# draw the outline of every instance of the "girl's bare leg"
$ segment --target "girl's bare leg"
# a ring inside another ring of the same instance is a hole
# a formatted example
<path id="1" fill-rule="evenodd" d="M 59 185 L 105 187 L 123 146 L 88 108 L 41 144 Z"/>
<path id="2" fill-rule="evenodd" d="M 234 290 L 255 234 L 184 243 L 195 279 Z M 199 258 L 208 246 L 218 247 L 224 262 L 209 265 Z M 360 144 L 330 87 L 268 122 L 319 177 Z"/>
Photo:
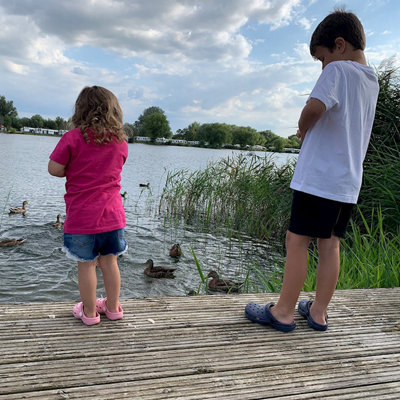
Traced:
<path id="1" fill-rule="evenodd" d="M 96 294 L 97 284 L 96 265 L 96 261 L 92 261 L 90 262 L 78 262 L 78 283 L 81 299 L 83 303 L 84 307 L 84 313 L 88 318 L 96 317 Z"/>
<path id="2" fill-rule="evenodd" d="M 99 256 L 99 266 L 102 272 L 104 283 L 107 299 L 107 307 L 110 312 L 119 312 L 119 301 L 121 281 L 119 266 L 118 268 L 117 256 L 113 255 L 109 255 L 105 256 Z"/>

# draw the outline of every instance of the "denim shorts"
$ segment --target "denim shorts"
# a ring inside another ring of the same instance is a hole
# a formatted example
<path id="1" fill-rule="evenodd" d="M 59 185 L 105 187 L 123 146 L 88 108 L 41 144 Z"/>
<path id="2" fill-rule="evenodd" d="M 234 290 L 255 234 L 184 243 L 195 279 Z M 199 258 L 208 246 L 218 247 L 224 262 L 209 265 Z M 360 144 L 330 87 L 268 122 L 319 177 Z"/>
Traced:
<path id="1" fill-rule="evenodd" d="M 100 256 L 113 255 L 117 256 L 123 253 L 127 250 L 128 246 L 124 236 L 124 229 L 116 230 L 102 233 L 92 234 L 74 234 L 64 233 L 64 245 L 62 250 L 66 253 L 67 257 L 76 261 L 84 262 L 93 261 Z"/>

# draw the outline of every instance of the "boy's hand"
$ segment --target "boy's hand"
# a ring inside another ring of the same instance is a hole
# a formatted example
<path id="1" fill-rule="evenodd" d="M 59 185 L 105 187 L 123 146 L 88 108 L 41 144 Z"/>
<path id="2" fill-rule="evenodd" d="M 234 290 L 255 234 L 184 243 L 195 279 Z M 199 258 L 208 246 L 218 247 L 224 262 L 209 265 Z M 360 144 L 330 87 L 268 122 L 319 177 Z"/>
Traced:
<path id="1" fill-rule="evenodd" d="M 325 104 L 319 100 L 315 98 L 310 98 L 305 106 L 302 111 L 300 117 L 298 124 L 298 130 L 296 136 L 300 138 L 301 142 L 303 141 L 307 131 L 315 124 L 326 110 Z"/>
<path id="2" fill-rule="evenodd" d="M 296 133 L 296 135 L 300 140 L 301 144 L 303 141 L 306 133 L 305 131 L 303 135 L 299 129 L 298 129 Z"/>

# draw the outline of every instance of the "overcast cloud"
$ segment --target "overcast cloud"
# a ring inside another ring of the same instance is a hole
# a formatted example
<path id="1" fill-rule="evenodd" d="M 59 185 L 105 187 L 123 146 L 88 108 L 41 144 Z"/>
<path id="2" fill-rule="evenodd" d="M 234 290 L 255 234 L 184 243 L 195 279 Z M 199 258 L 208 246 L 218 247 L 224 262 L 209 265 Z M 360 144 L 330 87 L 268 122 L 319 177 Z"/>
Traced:
<path id="1" fill-rule="evenodd" d="M 301 108 L 320 71 L 320 65 L 311 58 L 308 51 L 309 38 L 317 23 L 334 8 L 336 1 L 296 0 L 205 0 L 201 1 L 153 0 L 142 1 L 114 0 L 0 0 L 0 71 L 1 79 L 0 94 L 13 101 L 21 117 L 39 114 L 47 118 L 70 117 L 75 99 L 82 87 L 95 84 L 107 87 L 115 93 L 122 103 L 126 122 L 134 122 L 146 107 L 156 105 L 165 111 L 173 130 L 186 127 L 192 122 L 222 122 L 250 126 L 259 130 L 269 129 L 282 136 L 293 135 Z M 357 13 L 364 24 L 368 37 L 367 57 L 371 64 L 377 65 L 385 58 L 399 53 L 398 2 L 394 0 L 371 1 L 366 9 L 364 0 L 348 0 L 348 8 Z M 376 22 L 381 15 L 387 15 L 380 25 Z"/>

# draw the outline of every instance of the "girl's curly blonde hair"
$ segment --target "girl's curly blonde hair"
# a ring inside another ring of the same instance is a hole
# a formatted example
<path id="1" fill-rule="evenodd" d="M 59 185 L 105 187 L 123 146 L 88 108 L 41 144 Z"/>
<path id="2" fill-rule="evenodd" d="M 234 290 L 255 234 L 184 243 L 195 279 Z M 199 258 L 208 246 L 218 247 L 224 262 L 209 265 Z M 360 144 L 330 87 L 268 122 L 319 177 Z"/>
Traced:
<path id="1" fill-rule="evenodd" d="M 88 135 L 88 128 L 94 133 L 94 140 L 96 144 L 101 144 L 110 142 L 115 138 L 119 143 L 127 139 L 123 126 L 123 113 L 116 96 L 110 91 L 100 86 L 84 87 L 78 97 L 75 103 L 75 109 L 71 121 L 74 128 L 79 127 L 86 142 L 89 143 L 90 139 Z"/>

